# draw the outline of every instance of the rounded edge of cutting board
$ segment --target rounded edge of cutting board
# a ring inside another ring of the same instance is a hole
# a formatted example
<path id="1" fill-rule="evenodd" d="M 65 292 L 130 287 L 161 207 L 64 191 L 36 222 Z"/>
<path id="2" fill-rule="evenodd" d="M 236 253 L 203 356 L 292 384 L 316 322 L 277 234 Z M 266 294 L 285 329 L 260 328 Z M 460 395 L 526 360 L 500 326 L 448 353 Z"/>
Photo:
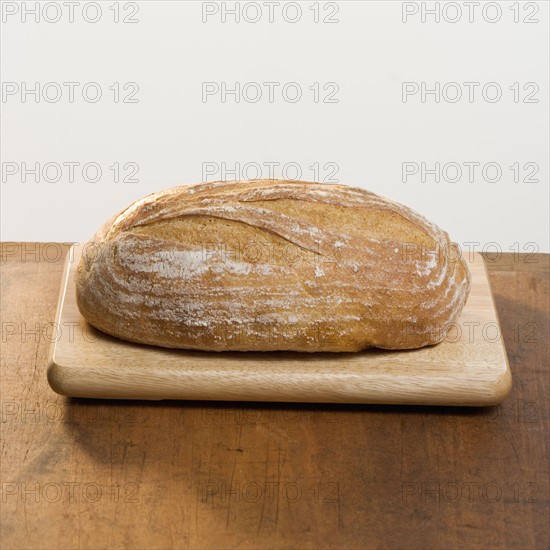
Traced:
<path id="1" fill-rule="evenodd" d="M 48 364 L 47 369 L 47 379 L 50 386 L 53 391 L 58 394 L 66 396 L 71 396 L 70 390 L 64 389 L 64 380 L 63 369 L 53 361 Z"/>
<path id="2" fill-rule="evenodd" d="M 508 362 L 508 358 L 504 349 L 504 354 L 507 366 L 503 373 L 496 378 L 494 384 L 494 394 L 492 398 L 483 403 L 481 406 L 492 406 L 500 404 L 510 393 L 512 388 L 512 377 L 510 368 Z"/>

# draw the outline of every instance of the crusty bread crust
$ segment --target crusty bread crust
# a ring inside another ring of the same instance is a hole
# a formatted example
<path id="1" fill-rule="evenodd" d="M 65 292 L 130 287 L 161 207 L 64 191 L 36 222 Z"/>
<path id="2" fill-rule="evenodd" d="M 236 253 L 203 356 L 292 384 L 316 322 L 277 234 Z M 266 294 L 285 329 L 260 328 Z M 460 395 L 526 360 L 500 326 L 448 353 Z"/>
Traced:
<path id="1" fill-rule="evenodd" d="M 113 336 L 136 342 L 167 347 L 217 351 L 262 351 L 277 350 L 349 352 L 374 347 L 389 349 L 412 349 L 440 342 L 458 318 L 468 296 L 471 282 L 469 269 L 450 242 L 448 234 L 411 209 L 360 188 L 297 181 L 253 180 L 241 182 L 218 182 L 176 187 L 143 198 L 112 218 L 99 230 L 85 249 L 76 274 L 77 304 L 83 316 L 95 327 Z"/>

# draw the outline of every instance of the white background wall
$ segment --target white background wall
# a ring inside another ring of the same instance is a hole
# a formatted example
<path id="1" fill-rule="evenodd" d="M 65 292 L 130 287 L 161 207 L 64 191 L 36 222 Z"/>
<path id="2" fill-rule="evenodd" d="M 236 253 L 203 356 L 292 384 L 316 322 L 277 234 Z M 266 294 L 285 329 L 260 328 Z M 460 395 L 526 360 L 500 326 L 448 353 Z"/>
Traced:
<path id="1" fill-rule="evenodd" d="M 64 2 L 39 3 L 39 16 L 30 13 L 36 2 L 2 2 L 1 72 L 2 240 L 84 241 L 112 214 L 147 193 L 173 185 L 234 177 L 234 173 L 219 173 L 224 162 L 228 170 L 250 163 L 247 172 L 236 177 L 255 177 L 258 164 L 269 177 L 267 163 L 275 163 L 274 176 L 295 177 L 297 165 L 304 180 L 333 180 L 366 188 L 412 206 L 446 229 L 457 243 L 477 242 L 476 250 L 495 242 L 502 250 L 549 251 L 549 215 L 548 2 L 440 2 L 439 21 L 429 12 L 437 3 L 388 1 L 300 2 L 301 16 L 293 3 L 267 4 L 263 2 L 219 2 L 169 1 L 79 3 L 72 14 Z M 240 102 L 231 94 L 203 95 L 204 82 L 241 87 Z M 439 183 L 433 173 L 421 173 L 422 164 L 431 171 L 440 163 Z M 441 93 L 421 96 L 422 87 L 434 89 L 437 82 Z M 292 102 L 297 85 L 283 86 L 291 81 L 300 85 L 302 99 Z M 237 5 L 241 8 L 240 23 L 228 12 Z M 275 83 L 272 103 L 265 82 Z M 39 83 L 39 98 L 28 91 Z M 76 83 L 72 102 L 68 82 Z M 38 163 L 40 174 L 26 173 Z M 101 177 L 94 183 L 96 166 L 101 168 Z M 403 82 L 412 93 L 403 98 Z M 119 182 L 112 167 L 118 163 Z M 102 99 L 93 103 L 98 88 Z M 72 175 L 67 163 L 76 163 Z M 319 162 L 317 174 L 310 167 Z"/>

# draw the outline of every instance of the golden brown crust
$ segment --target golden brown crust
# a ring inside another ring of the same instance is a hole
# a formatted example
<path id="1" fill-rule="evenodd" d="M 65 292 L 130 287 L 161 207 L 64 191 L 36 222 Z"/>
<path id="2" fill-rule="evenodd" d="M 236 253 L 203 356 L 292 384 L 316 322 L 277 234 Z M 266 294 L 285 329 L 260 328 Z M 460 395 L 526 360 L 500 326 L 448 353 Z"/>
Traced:
<path id="1" fill-rule="evenodd" d="M 144 197 L 107 222 L 94 236 L 95 243 L 83 256 L 76 275 L 77 302 L 82 315 L 95 327 L 115 336 L 137 342 L 168 347 L 216 351 L 282 350 L 309 351 L 356 351 L 371 347 L 407 349 L 438 343 L 458 318 L 470 290 L 470 273 L 464 260 L 457 256 L 445 232 L 409 208 L 362 189 L 339 185 L 273 180 L 256 180 L 241 182 L 219 182 L 177 187 Z"/>

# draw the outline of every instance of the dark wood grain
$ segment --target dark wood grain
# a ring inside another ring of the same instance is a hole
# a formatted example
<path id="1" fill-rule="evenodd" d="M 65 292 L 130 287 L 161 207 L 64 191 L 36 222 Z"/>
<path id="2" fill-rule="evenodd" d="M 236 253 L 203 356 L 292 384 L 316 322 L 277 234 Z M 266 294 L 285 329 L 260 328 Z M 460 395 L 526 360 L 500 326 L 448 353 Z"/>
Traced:
<path id="1" fill-rule="evenodd" d="M 68 399 L 55 395 L 47 384 L 45 373 L 48 350 L 56 329 L 52 326 L 66 246 L 6 243 L 2 246 L 1 309 L 2 317 L 1 396 L 1 548 L 13 548 L 519 548 L 549 548 L 549 279 L 547 255 L 534 256 L 540 261 L 528 266 L 505 254 L 498 269 L 489 263 L 491 281 L 514 380 L 513 392 L 501 406 L 484 409 L 370 406 L 293 405 L 192 402 L 117 402 Z"/>
<path id="2" fill-rule="evenodd" d="M 550 271 L 550 254 L 512 253 L 493 254 L 484 252 L 483 256 L 489 271 L 525 272 L 524 271 L 547 273 Z"/>

